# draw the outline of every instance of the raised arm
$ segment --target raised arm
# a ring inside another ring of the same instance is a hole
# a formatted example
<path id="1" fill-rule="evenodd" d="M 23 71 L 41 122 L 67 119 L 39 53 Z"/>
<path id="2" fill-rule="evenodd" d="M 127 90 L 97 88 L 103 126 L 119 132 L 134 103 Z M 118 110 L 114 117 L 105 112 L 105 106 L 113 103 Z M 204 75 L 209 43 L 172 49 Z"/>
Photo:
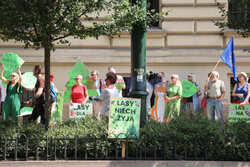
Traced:
<path id="1" fill-rule="evenodd" d="M 9 79 L 8 81 L 3 75 L 4 71 L 4 65 L 2 63 L 2 70 L 0 76 L 0 77 L 5 84 L 8 84 L 9 83 Z"/>
<path id="2" fill-rule="evenodd" d="M 21 86 L 22 78 L 21 70 L 21 66 L 18 67 L 18 72 L 19 78 L 18 82 L 19 88 Z"/>

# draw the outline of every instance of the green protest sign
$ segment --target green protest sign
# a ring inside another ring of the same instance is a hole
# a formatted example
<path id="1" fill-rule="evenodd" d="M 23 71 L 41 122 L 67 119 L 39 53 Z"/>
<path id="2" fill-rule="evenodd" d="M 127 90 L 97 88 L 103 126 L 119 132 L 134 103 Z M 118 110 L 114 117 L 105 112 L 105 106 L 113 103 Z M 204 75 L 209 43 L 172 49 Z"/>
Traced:
<path id="1" fill-rule="evenodd" d="M 31 115 L 32 114 L 33 108 L 31 107 L 23 107 L 20 111 L 20 115 L 18 116 L 22 116 Z"/>
<path id="2" fill-rule="evenodd" d="M 25 61 L 21 58 L 15 53 L 7 52 L 9 53 L 4 53 L 6 54 L 2 55 L 2 61 L 1 61 L 4 66 L 5 70 L 12 71 L 18 68 L 18 66 L 21 66 L 24 62 Z"/>
<path id="3" fill-rule="evenodd" d="M 69 75 L 71 78 L 74 78 L 78 75 L 82 75 L 83 79 L 90 75 L 90 73 L 85 66 L 80 60 L 78 60 L 75 65 L 70 72 Z"/>
<path id="4" fill-rule="evenodd" d="M 64 92 L 59 91 L 55 93 L 57 93 L 57 101 L 52 105 L 51 116 L 51 121 L 53 124 L 60 123 L 62 122 L 63 104 L 64 96 Z"/>
<path id="5" fill-rule="evenodd" d="M 37 81 L 37 79 L 33 74 L 33 72 L 27 72 L 23 74 L 22 79 L 21 85 L 26 88 L 32 89 L 34 88 Z"/>
<path id="6" fill-rule="evenodd" d="M 250 123 L 250 105 L 245 105 L 241 106 L 237 104 L 230 104 L 229 109 L 229 117 L 228 121 L 231 122 L 245 121 L 249 123 Z"/>
<path id="7" fill-rule="evenodd" d="M 141 101 L 140 99 L 126 98 L 111 98 L 110 102 L 109 123 L 109 128 L 108 130 L 109 138 L 114 138 L 119 137 L 117 138 L 123 139 L 127 137 L 130 138 L 136 138 L 139 136 L 140 118 L 140 109 Z"/>
<path id="8" fill-rule="evenodd" d="M 64 96 L 64 101 L 66 102 L 70 102 L 70 99 L 71 89 L 67 89 L 66 91 L 65 89 Z"/>
<path id="9" fill-rule="evenodd" d="M 82 105 L 78 103 L 74 103 L 71 105 L 69 105 L 69 117 L 71 120 L 80 119 L 86 117 L 87 115 L 91 115 L 93 114 L 92 103 L 87 103 L 84 105 Z"/>
<path id="10" fill-rule="evenodd" d="M 190 97 L 199 90 L 197 88 L 196 90 L 196 85 L 191 82 L 187 80 L 184 80 L 182 83 L 182 96 L 188 98 L 186 97 Z"/>

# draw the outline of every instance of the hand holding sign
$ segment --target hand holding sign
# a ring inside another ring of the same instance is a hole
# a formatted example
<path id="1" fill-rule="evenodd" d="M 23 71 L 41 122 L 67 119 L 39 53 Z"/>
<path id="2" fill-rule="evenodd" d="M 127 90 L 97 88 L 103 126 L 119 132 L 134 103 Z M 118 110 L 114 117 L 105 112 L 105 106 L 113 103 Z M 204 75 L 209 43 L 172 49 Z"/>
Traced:
<path id="1" fill-rule="evenodd" d="M 198 90 L 199 91 L 196 86 L 196 85 L 191 82 L 187 80 L 184 80 L 182 83 L 182 96 L 188 98 L 186 97 L 190 97 L 195 94 Z"/>

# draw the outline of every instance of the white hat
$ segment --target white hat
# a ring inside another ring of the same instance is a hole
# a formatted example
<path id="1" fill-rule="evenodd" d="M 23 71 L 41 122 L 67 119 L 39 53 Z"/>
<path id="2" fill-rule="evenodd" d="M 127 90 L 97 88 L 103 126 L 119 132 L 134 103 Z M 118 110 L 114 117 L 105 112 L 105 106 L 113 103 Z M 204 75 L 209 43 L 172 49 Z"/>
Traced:
<path id="1" fill-rule="evenodd" d="M 245 77 L 246 81 L 247 82 L 248 82 L 248 78 L 246 73 L 245 72 L 241 72 L 237 75 L 240 76 L 238 75 L 243 75 Z"/>

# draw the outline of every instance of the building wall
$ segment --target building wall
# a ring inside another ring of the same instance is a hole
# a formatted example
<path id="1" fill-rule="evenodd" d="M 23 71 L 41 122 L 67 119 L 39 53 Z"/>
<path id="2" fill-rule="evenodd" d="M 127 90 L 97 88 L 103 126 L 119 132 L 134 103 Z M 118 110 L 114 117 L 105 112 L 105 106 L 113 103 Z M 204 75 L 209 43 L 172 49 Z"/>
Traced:
<path id="1" fill-rule="evenodd" d="M 242 50 L 247 47 L 250 48 L 250 38 L 243 38 L 235 34 L 228 32 L 222 32 L 214 25 L 213 21 L 223 21 L 225 18 L 220 15 L 217 7 L 213 0 L 161 0 L 161 9 L 164 11 L 170 10 L 169 15 L 164 18 L 160 25 L 160 28 L 151 28 L 147 33 L 147 69 L 155 72 L 164 71 L 169 81 L 170 75 L 176 73 L 180 75 L 180 79 L 184 80 L 188 74 L 192 72 L 196 74 L 198 83 L 203 87 L 205 83 L 206 76 L 213 68 L 233 34 L 234 34 L 236 51 L 235 50 L 238 71 L 244 71 L 250 73 L 250 53 Z M 98 39 L 91 38 L 84 40 L 69 38 L 71 45 L 56 45 L 56 51 L 52 53 L 51 64 L 51 70 L 55 75 L 55 82 L 59 90 L 65 90 L 65 85 L 69 78 L 68 74 L 75 62 L 79 59 L 86 65 L 89 70 L 97 70 L 101 73 L 101 78 L 104 78 L 108 66 L 114 66 L 118 72 L 126 76 L 130 76 L 130 35 L 126 32 L 122 32 L 120 37 L 102 36 Z M 31 71 L 34 64 L 42 64 L 44 60 L 43 55 L 43 50 L 23 49 L 23 44 L 19 42 L 10 41 L 8 42 L 0 42 L 0 55 L 9 52 L 14 52 L 20 55 L 25 61 L 23 72 Z M 226 86 L 226 96 L 223 102 L 229 104 L 230 94 L 230 88 L 229 77 L 233 75 L 222 61 L 217 68 Z M 227 6 L 227 0 L 220 0 L 221 3 Z"/>

